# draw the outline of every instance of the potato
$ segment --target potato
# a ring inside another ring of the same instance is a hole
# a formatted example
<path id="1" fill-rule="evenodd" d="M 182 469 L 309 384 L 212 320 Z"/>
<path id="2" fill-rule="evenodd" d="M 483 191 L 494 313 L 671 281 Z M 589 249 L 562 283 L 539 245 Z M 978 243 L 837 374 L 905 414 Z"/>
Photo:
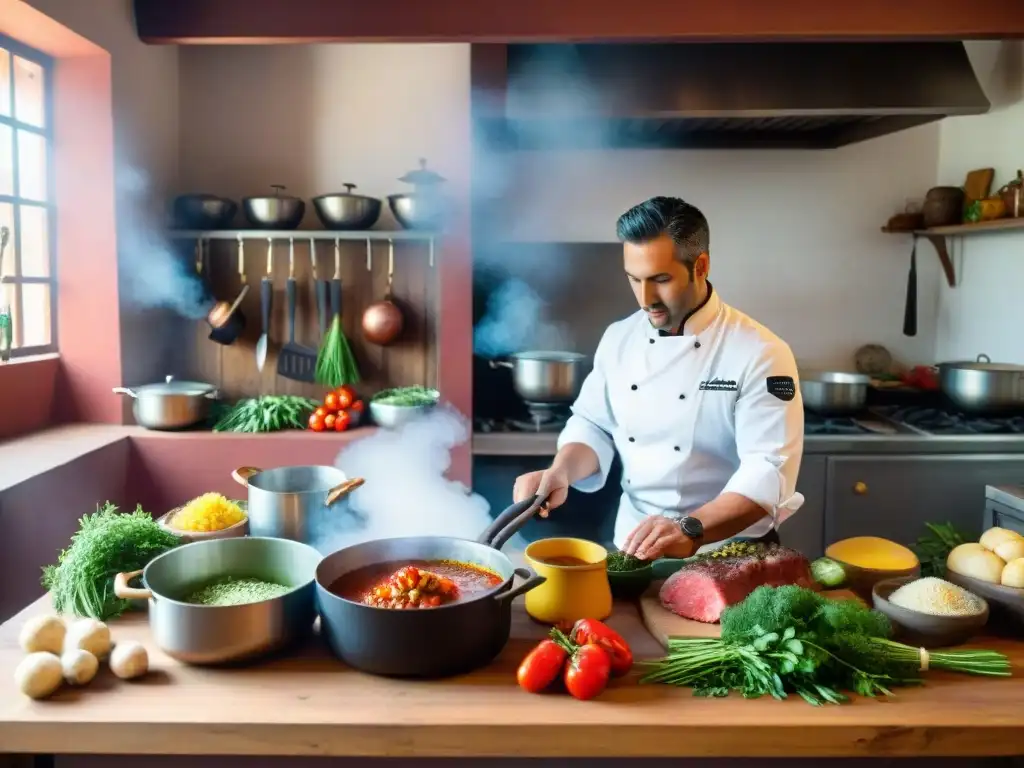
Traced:
<path id="1" fill-rule="evenodd" d="M 986 549 L 994 552 L 999 545 L 1008 541 L 1024 541 L 1024 537 L 1013 531 L 998 527 L 993 527 L 984 532 L 979 540 L 980 545 Z"/>
<path id="2" fill-rule="evenodd" d="M 948 569 L 956 573 L 990 583 L 999 584 L 1005 564 L 1003 560 L 980 544 L 966 543 L 956 547 L 949 553 L 946 564 Z"/>
<path id="3" fill-rule="evenodd" d="M 59 689 L 63 681 L 63 672 L 60 659 L 56 655 L 46 652 L 34 652 L 23 658 L 16 668 L 14 674 L 16 683 L 20 691 L 27 696 L 34 699 L 45 699 Z"/>
<path id="4" fill-rule="evenodd" d="M 1007 563 L 1002 572 L 1001 577 L 1001 585 L 1014 588 L 1024 588 L 1024 557 L 1019 557 Z"/>
<path id="5" fill-rule="evenodd" d="M 50 615 L 31 617 L 23 626 L 19 634 L 19 643 L 23 651 L 27 653 L 46 652 L 56 655 L 61 654 L 66 632 L 66 627 L 61 617 Z"/>
<path id="6" fill-rule="evenodd" d="M 1019 558 L 1024 558 L 1024 538 L 1016 540 L 1006 540 L 997 545 L 993 551 L 1003 560 L 1008 563 Z"/>
<path id="7" fill-rule="evenodd" d="M 146 674 L 148 670 L 148 653 L 143 645 L 134 641 L 125 641 L 116 644 L 110 656 L 109 665 L 112 672 L 121 679 L 132 679 Z"/>
<path id="8" fill-rule="evenodd" d="M 75 622 L 68 628 L 64 646 L 64 652 L 77 649 L 88 651 L 99 660 L 105 659 L 110 652 L 111 646 L 111 637 L 109 629 L 103 622 L 93 619 L 82 619 Z"/>
<path id="9" fill-rule="evenodd" d="M 62 656 L 61 660 L 64 678 L 70 685 L 84 685 L 90 682 L 96 675 L 99 667 L 99 660 L 91 653 L 81 649 L 72 649 Z"/>

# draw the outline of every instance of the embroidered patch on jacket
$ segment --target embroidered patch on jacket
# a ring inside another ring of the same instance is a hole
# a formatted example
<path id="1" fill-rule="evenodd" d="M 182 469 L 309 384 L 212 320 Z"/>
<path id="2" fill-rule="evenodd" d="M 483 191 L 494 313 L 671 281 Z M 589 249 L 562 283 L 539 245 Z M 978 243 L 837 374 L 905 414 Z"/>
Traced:
<path id="1" fill-rule="evenodd" d="M 777 398 L 783 401 L 788 402 L 794 399 L 796 392 L 796 386 L 794 378 L 789 376 L 771 376 L 766 379 L 767 385 L 767 391 Z"/>
<path id="2" fill-rule="evenodd" d="M 738 391 L 738 383 L 734 380 L 727 380 L 719 378 L 703 381 L 698 385 L 700 390 L 709 391 Z"/>

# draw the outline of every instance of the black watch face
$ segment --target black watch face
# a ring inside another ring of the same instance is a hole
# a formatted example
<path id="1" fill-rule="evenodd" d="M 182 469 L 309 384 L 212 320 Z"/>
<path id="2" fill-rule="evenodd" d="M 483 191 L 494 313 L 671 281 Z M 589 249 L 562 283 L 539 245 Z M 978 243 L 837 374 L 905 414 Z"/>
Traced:
<path id="1" fill-rule="evenodd" d="M 692 517 L 685 517 L 681 523 L 681 528 L 684 534 L 694 539 L 699 538 L 703 535 L 703 525 L 699 519 Z"/>

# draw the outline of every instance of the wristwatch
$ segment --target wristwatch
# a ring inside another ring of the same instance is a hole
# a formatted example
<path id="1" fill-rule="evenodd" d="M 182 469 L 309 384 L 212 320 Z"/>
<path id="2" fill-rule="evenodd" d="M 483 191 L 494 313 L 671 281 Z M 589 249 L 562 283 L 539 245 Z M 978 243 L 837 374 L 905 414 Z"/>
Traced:
<path id="1" fill-rule="evenodd" d="M 692 516 L 688 516 L 682 518 L 679 522 L 679 526 L 682 533 L 693 541 L 696 549 L 700 547 L 704 534 L 704 526 L 700 519 Z"/>

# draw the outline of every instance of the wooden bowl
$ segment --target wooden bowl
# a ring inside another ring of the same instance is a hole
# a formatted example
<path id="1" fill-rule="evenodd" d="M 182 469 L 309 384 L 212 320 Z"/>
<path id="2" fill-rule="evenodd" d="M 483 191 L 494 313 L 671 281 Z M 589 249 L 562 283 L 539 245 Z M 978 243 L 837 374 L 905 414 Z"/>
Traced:
<path id="1" fill-rule="evenodd" d="M 915 580 L 914 578 L 897 578 L 876 582 L 872 592 L 873 607 L 889 618 L 898 639 L 909 644 L 931 648 L 947 647 L 962 644 L 978 633 L 987 623 L 989 616 L 989 605 L 982 599 L 983 609 L 980 613 L 968 616 L 945 616 L 928 614 L 898 606 L 889 601 L 889 597 L 900 587 Z"/>
<path id="2" fill-rule="evenodd" d="M 986 600 L 994 617 L 1005 619 L 1018 626 L 1024 626 L 1024 589 L 1008 587 L 987 582 L 957 573 L 947 568 L 945 577 L 947 581 L 958 585 Z"/>
<path id="3" fill-rule="evenodd" d="M 230 538 L 246 536 L 248 532 L 247 502 L 243 500 L 231 500 L 241 508 L 246 517 L 237 523 L 222 530 L 205 532 L 193 531 L 186 531 L 174 528 L 171 522 L 176 514 L 182 510 L 183 506 L 176 507 L 156 520 L 159 525 L 182 539 L 184 543 L 217 539 Z"/>
<path id="4" fill-rule="evenodd" d="M 919 565 L 906 569 L 879 569 L 863 568 L 825 554 L 841 565 L 846 575 L 846 580 L 842 586 L 852 591 L 859 597 L 869 604 L 872 600 L 873 588 L 880 582 L 898 579 L 904 579 L 908 580 L 919 577 L 920 571 Z"/>

